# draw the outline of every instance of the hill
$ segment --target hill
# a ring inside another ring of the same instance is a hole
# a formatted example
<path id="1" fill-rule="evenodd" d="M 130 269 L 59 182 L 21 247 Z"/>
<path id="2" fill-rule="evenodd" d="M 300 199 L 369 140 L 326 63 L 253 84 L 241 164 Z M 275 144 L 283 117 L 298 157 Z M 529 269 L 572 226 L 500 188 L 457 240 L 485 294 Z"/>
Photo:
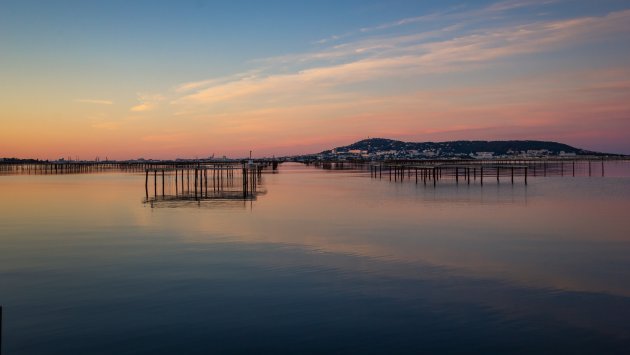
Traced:
<path id="1" fill-rule="evenodd" d="M 443 142 L 405 142 L 396 140 L 380 138 L 372 138 L 359 141 L 352 144 L 321 152 L 320 155 L 352 155 L 375 156 L 386 156 L 393 158 L 437 157 L 441 158 L 456 157 L 490 157 L 513 156 L 526 156 L 530 157 L 541 156 L 602 155 L 602 154 L 574 147 L 561 143 L 549 141 L 523 140 L 497 141 L 467 141 L 463 140 Z"/>

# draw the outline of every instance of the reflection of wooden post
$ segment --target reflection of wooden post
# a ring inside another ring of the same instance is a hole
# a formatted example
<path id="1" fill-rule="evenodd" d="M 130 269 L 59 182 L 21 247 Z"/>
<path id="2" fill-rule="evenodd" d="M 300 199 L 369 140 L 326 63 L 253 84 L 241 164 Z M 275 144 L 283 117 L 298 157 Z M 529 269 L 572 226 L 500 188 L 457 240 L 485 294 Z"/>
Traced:
<path id="1" fill-rule="evenodd" d="M 536 168 L 537 164 L 535 161 L 532 166 L 533 168 L 533 176 L 536 177 Z"/>

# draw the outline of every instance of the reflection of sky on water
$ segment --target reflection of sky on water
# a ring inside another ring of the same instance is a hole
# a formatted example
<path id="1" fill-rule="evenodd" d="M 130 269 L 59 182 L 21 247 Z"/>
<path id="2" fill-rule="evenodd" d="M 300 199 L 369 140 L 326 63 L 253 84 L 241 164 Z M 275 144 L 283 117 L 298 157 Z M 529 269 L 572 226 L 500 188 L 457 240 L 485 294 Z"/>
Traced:
<path id="1" fill-rule="evenodd" d="M 0 193 L 5 197 L 0 204 L 0 299 L 5 308 L 5 350 L 20 353 L 173 353 L 185 346 L 189 353 L 232 350 L 381 352 L 394 350 L 507 351 L 511 350 L 580 352 L 620 350 L 628 346 L 630 306 L 630 227 L 625 223 L 630 200 L 630 182 L 626 179 L 533 179 L 528 186 L 441 186 L 437 189 L 378 181 L 361 176 L 333 174 L 285 164 L 280 174 L 265 176 L 268 195 L 254 202 L 255 209 L 146 208 L 141 202 L 143 178 L 138 175 L 97 175 L 50 177 L 3 177 Z"/>

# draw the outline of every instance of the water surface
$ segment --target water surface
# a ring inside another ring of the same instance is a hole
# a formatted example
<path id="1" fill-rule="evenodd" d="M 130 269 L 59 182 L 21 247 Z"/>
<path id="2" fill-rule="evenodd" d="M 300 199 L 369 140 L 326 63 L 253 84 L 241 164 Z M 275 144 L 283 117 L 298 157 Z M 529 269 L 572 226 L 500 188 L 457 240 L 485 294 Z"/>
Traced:
<path id="1" fill-rule="evenodd" d="M 605 177 L 532 177 L 528 184 L 440 184 L 436 187 L 369 178 L 369 173 L 356 171 L 327 171 L 295 164 L 283 164 L 277 174 L 262 174 L 261 194 L 252 200 L 144 204 L 144 175 L 126 173 L 38 176 L 0 176 L 0 302 L 3 306 L 3 349 L 6 354 L 188 354 L 256 352 L 261 353 L 415 353 L 419 352 L 622 353 L 630 348 L 630 175 L 626 166 L 610 166 Z"/>

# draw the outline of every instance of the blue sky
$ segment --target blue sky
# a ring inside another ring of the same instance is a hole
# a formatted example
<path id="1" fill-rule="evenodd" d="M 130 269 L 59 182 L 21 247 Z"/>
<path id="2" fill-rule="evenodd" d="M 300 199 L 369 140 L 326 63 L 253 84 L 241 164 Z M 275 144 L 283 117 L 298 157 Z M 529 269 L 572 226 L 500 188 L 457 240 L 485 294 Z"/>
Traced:
<path id="1" fill-rule="evenodd" d="M 0 93 L 3 97 L 2 120 L 12 138 L 0 144 L 7 153 L 54 156 L 77 150 L 101 151 L 110 149 L 113 156 L 204 154 L 221 150 L 232 156 L 253 146 L 262 154 L 314 151 L 371 135 L 411 140 L 487 139 L 555 139 L 592 149 L 630 152 L 620 131 L 630 127 L 627 117 L 628 81 L 630 50 L 627 1 L 575 1 L 553 0 L 489 1 L 37 1 L 0 1 Z M 40 151 L 31 150 L 26 131 L 34 131 L 46 145 L 34 144 Z M 63 136 L 81 129 L 86 138 L 69 144 Z M 591 114 L 572 111 L 586 101 Z M 124 148 L 109 149 L 103 136 Z M 321 128 L 331 125 L 339 128 L 333 135 Z M 592 86 L 611 88 L 594 92 Z M 207 129 L 209 140 L 198 134 Z"/>

